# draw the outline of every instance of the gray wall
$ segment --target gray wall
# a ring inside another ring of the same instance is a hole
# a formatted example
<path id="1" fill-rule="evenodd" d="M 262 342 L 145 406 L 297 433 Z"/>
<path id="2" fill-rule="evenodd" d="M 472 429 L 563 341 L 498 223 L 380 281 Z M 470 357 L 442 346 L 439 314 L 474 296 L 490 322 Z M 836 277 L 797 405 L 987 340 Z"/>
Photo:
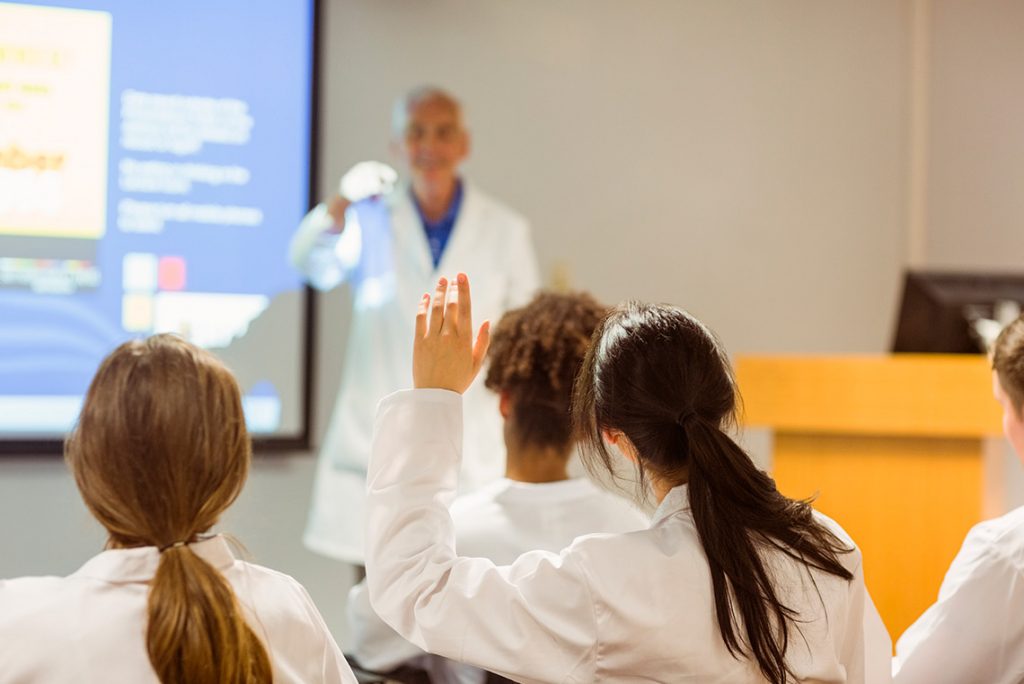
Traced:
<path id="1" fill-rule="evenodd" d="M 530 217 L 544 270 L 614 302 L 631 296 L 686 305 L 718 331 L 732 352 L 879 352 L 887 345 L 906 245 L 910 9 L 908 3 L 878 0 L 841 3 L 644 0 L 516 0 L 326 0 L 326 36 L 323 72 L 323 148 L 321 193 L 329 192 L 348 165 L 366 158 L 387 159 L 388 110 L 395 94 L 425 80 L 450 87 L 466 101 L 475 145 L 467 175 Z M 1011 67 L 1020 63 L 1020 7 L 1009 2 L 976 4 L 937 2 L 933 14 L 932 106 L 929 259 L 1005 264 L 1021 238 L 1011 228 L 1019 202 L 1005 182 L 993 204 L 987 190 L 1019 168 L 1020 132 L 1011 125 L 1024 111 Z M 83 508 L 61 462 L 47 459 L 0 460 L 0 576 L 70 572 L 101 546 L 102 536 Z M 257 459 L 249 485 L 223 525 L 246 543 L 255 560 L 292 574 L 304 582 L 343 641 L 342 601 L 351 579 L 347 568 L 303 550 L 300 541 L 315 461 L 306 454 Z M 332 402 L 343 352 L 345 292 L 321 299 L 316 415 L 318 436 Z M 942 218 L 959 213 L 998 228 L 983 251 L 964 250 L 968 221 Z M 954 66 L 976 53 L 998 85 L 978 85 L 979 70 Z M 950 160 L 961 160 L 965 178 L 980 172 L 988 180 L 969 187 L 961 177 L 943 178 Z M 963 97 L 980 90 L 982 112 L 964 111 Z M 986 139 L 994 120 L 1005 148 Z"/>
<path id="2" fill-rule="evenodd" d="M 909 16 L 905 3 L 886 0 L 848 3 L 638 0 L 519 0 L 515 2 L 350 0 L 330 4 L 326 67 L 324 193 L 352 162 L 387 155 L 387 112 L 395 94 L 425 80 L 449 87 L 466 101 L 474 139 L 470 176 L 531 218 L 544 272 L 566 271 L 572 283 L 614 302 L 631 296 L 686 305 L 718 331 L 731 351 L 879 351 L 888 344 L 904 251 Z"/>
<path id="3" fill-rule="evenodd" d="M 1024 3 L 1008 0 L 980 0 L 976 2 L 934 0 L 932 10 L 932 34 L 927 255 L 929 264 L 941 267 L 1017 271 L 1024 269 L 1024 93 L 1020 76 L 1024 67 Z"/>

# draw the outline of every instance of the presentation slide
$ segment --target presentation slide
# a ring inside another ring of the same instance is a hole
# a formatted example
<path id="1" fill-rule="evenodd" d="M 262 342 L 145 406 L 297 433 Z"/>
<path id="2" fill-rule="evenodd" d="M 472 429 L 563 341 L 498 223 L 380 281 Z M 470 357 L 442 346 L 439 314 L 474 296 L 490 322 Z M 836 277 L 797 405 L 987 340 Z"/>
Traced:
<path id="1" fill-rule="evenodd" d="M 122 341 L 161 332 L 174 332 L 218 354 L 240 379 L 250 431 L 259 436 L 296 438 L 303 432 L 307 322 L 303 282 L 286 262 L 289 238 L 309 205 L 311 113 L 314 39 L 313 0 L 282 2 L 240 0 L 145 2 L 138 0 L 66 0 L 62 2 L 0 2 L 0 441 L 61 438 L 76 420 L 85 390 L 101 359 Z"/>

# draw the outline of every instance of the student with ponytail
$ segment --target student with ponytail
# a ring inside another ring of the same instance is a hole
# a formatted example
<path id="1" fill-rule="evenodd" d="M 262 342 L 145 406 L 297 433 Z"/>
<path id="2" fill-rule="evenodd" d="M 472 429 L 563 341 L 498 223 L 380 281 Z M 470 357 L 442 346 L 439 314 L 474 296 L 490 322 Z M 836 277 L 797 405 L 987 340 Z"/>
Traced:
<path id="1" fill-rule="evenodd" d="M 481 366 L 490 336 L 487 322 L 473 338 L 469 283 L 463 274 L 454 285 L 441 278 L 435 296 L 421 301 L 414 347 L 414 390 L 395 393 L 379 407 L 370 474 L 368 581 L 371 601 L 378 614 L 404 636 L 428 651 L 468 662 L 521 682 L 888 682 L 891 643 L 865 588 L 860 553 L 842 529 L 803 502 L 786 499 L 727 433 L 735 418 L 737 395 L 727 359 L 711 333 L 694 318 L 674 307 L 628 304 L 617 308 L 598 326 L 575 387 L 574 418 L 595 467 L 617 472 L 615 450 L 636 465 L 638 479 L 659 503 L 649 530 L 582 537 L 560 553 L 532 552 L 501 568 L 484 559 L 457 557 L 452 544 L 452 523 L 445 505 L 456 485 L 461 429 L 461 396 Z"/>
<path id="2" fill-rule="evenodd" d="M 560 551 L 579 536 L 597 532 L 627 532 L 646 528 L 650 520 L 622 497 L 600 488 L 587 477 L 570 477 L 569 465 L 579 442 L 571 423 L 572 388 L 594 332 L 608 309 L 585 292 L 539 292 L 528 305 L 506 312 L 494 328 L 487 355 L 486 387 L 499 394 L 499 407 L 504 423 L 506 475 L 483 488 L 456 498 L 450 508 L 458 553 L 488 559 L 500 565 L 510 563 L 522 554 L 534 550 Z M 349 592 L 348 609 L 351 653 L 361 666 L 388 673 L 402 663 L 418 666 L 429 672 L 433 684 L 479 684 L 485 681 L 484 671 L 424 653 L 394 633 L 372 612 L 364 581 Z"/>
<path id="3" fill-rule="evenodd" d="M 208 353 L 172 335 L 160 335 L 123 344 L 103 361 L 88 391 L 77 426 L 66 443 L 65 456 L 86 505 L 108 533 L 107 549 L 68 577 L 21 578 L 0 583 L 0 680 L 16 682 L 148 682 L 203 684 L 281 682 L 356 682 L 306 590 L 290 577 L 234 558 L 225 537 L 207 533 L 241 492 L 248 472 L 251 452 L 237 384 L 230 372 Z"/>

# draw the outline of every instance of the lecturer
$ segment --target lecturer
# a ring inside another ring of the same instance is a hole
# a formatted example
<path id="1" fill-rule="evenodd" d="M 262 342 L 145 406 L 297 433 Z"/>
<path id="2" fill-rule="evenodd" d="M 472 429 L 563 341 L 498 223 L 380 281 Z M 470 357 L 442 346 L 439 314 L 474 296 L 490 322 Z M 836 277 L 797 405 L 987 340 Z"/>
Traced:
<path id="1" fill-rule="evenodd" d="M 376 404 L 385 395 L 410 385 L 414 311 L 421 294 L 434 291 L 438 277 L 465 271 L 474 283 L 474 309 L 495 322 L 505 310 L 527 304 L 540 282 L 528 223 L 519 215 L 488 196 L 458 175 L 471 146 L 458 101 L 444 90 L 421 86 L 398 100 L 392 116 L 392 149 L 408 179 L 391 189 L 386 167 L 376 179 L 374 165 L 360 164 L 342 180 L 341 193 L 316 207 L 303 219 L 290 245 L 290 259 L 316 289 L 327 290 L 347 279 L 352 290 L 354 310 L 338 396 L 320 454 L 305 544 L 316 552 L 353 564 L 363 564 L 365 482 Z M 477 385 L 465 395 L 465 455 L 460 482 L 467 491 L 501 476 L 504 459 L 500 417 L 495 398 Z"/>

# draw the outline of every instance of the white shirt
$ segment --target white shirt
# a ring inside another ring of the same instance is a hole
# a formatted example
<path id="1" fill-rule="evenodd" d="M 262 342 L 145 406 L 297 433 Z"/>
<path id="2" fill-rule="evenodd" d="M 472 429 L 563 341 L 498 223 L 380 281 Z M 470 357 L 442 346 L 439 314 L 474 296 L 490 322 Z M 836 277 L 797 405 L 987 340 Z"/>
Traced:
<path id="1" fill-rule="evenodd" d="M 73 682 L 159 682 L 148 658 L 145 642 L 149 585 L 159 564 L 159 553 L 154 546 L 103 551 L 68 577 L 34 577 L 0 581 L 0 682 L 41 684 Z M 281 684 L 297 683 L 354 684 L 356 680 L 322 618 L 304 588 L 291 577 L 260 566 L 234 559 L 225 538 L 217 536 L 191 545 L 192 550 L 222 572 L 232 586 L 254 632 L 264 641 L 272 665 L 274 681 Z"/>
<path id="2" fill-rule="evenodd" d="M 940 589 L 938 598 L 898 640 L 893 666 L 894 682 L 901 684 L 966 684 L 974 682 L 989 684 L 1014 684 L 1024 681 L 1024 506 L 999 518 L 978 524 L 967 534 L 961 549 L 949 568 Z"/>
<path id="3" fill-rule="evenodd" d="M 435 291 L 437 278 L 465 271 L 473 284 L 473 306 L 477 325 L 487 319 L 495 323 L 506 310 L 527 304 L 539 285 L 539 275 L 528 224 L 522 217 L 466 182 L 460 211 L 438 268 L 434 266 L 427 238 L 408 187 L 402 186 L 382 199 L 359 202 L 348 209 L 341 237 L 323 232 L 334 223 L 323 204 L 308 213 L 293 238 L 290 258 L 318 289 L 329 289 L 346 280 L 352 289 L 353 311 L 338 395 L 320 453 L 312 504 L 304 541 L 314 551 L 349 562 L 362 563 L 366 466 L 369 457 L 375 406 L 382 397 L 409 384 L 416 307 L 423 293 Z M 470 491 L 501 476 L 504 467 L 502 433 L 497 398 L 478 381 L 467 393 L 466 410 L 470 417 L 462 479 L 463 491 Z"/>
<path id="4" fill-rule="evenodd" d="M 455 531 L 457 551 L 460 555 L 486 558 L 499 565 L 510 564 L 522 554 L 530 550 L 560 551 L 578 537 L 595 532 L 627 532 L 648 528 L 648 518 L 622 498 L 601 489 L 588 479 L 580 478 L 548 483 L 524 483 L 502 478 L 479 490 L 456 499 L 450 509 Z M 483 670 L 434 656 L 427 656 L 388 627 L 372 612 L 365 582 L 353 588 L 349 594 L 348 611 L 352 637 L 352 653 L 363 666 L 376 671 L 389 671 L 408 661 L 430 672 L 434 684 L 476 684 L 486 679 Z"/>
<path id="5" fill-rule="evenodd" d="M 559 552 L 579 536 L 599 532 L 613 533 L 634 531 L 648 528 L 649 519 L 623 498 L 601 489 L 587 478 L 576 478 L 552 483 L 525 483 L 502 478 L 476 491 L 457 498 L 450 509 L 456 536 L 456 547 L 459 555 L 486 558 L 499 565 L 509 564 L 525 552 L 533 550 Z"/>
<path id="6" fill-rule="evenodd" d="M 527 553 L 508 566 L 497 566 L 485 559 L 455 556 L 454 530 L 446 505 L 456 488 L 462 420 L 460 395 L 442 390 L 413 390 L 390 395 L 379 407 L 368 479 L 367 573 L 371 602 L 377 613 L 399 633 L 427 651 L 480 666 L 516 680 L 532 682 L 764 682 L 755 661 L 735 659 L 726 648 L 718 629 L 708 566 L 694 524 L 685 486 L 672 489 L 657 509 L 649 529 L 623 534 L 601 534 L 582 537 L 559 554 L 543 551 Z M 884 682 L 890 679 L 891 643 L 865 588 L 859 550 L 842 556 L 854 578 L 850 581 L 809 569 L 778 551 L 765 550 L 781 601 L 799 614 L 801 634 L 792 633 L 786 657 L 799 682 Z M 821 515 L 819 519 L 852 546 L 841 527 Z"/>

